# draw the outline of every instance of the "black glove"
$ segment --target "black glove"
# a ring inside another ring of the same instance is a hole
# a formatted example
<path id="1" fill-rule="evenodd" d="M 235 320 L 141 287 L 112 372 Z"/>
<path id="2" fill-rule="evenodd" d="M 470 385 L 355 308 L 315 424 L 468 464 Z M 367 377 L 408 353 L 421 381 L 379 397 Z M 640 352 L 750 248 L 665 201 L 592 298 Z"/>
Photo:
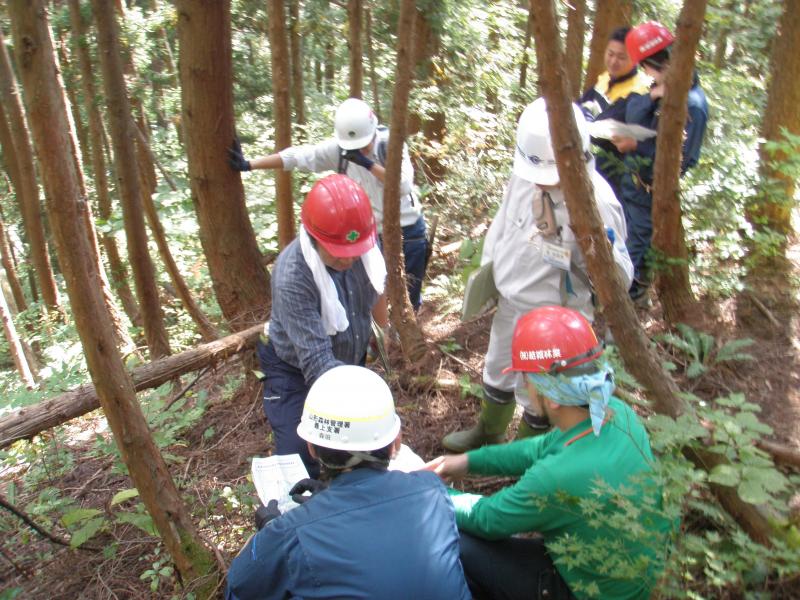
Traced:
<path id="1" fill-rule="evenodd" d="M 241 172 L 249 171 L 252 169 L 250 162 L 245 159 L 241 147 L 238 137 L 234 137 L 232 145 L 228 150 L 228 162 L 230 166 L 234 171 Z"/>
<path id="2" fill-rule="evenodd" d="M 289 490 L 289 494 L 293 501 L 299 504 L 306 502 L 309 499 L 315 494 L 324 490 L 328 487 L 327 483 L 314 479 L 307 478 L 299 481 Z M 306 492 L 310 492 L 309 496 L 302 495 Z"/>
<path id="3" fill-rule="evenodd" d="M 359 150 L 355 149 L 347 150 L 342 152 L 345 159 L 357 165 L 361 166 L 369 171 L 376 164 Z"/>
<path id="4" fill-rule="evenodd" d="M 254 515 L 255 523 L 257 530 L 261 530 L 265 525 L 274 519 L 281 516 L 281 512 L 278 508 L 278 501 L 274 499 L 268 502 L 267 506 L 261 504 Z"/>

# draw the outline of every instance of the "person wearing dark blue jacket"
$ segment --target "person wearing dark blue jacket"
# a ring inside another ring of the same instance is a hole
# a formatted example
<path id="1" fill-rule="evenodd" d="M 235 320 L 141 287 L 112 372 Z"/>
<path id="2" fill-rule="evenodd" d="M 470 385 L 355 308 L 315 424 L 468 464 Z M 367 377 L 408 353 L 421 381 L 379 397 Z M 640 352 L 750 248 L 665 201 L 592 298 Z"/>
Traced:
<path id="1" fill-rule="evenodd" d="M 316 380 L 308 394 L 298 432 L 323 467 L 323 473 L 332 479 L 326 490 L 317 482 L 305 481 L 306 491 L 317 491 L 302 504 L 280 515 L 276 500 L 258 510 L 265 522 L 232 563 L 227 577 L 226 600 L 332 599 L 336 598 L 398 600 L 468 600 L 470 596 L 459 556 L 459 538 L 453 505 L 443 484 L 434 473 L 422 471 L 408 473 L 386 470 L 390 459 L 400 446 L 400 424 L 388 386 L 377 374 L 362 367 L 344 364 L 327 371 Z"/>
<path id="2" fill-rule="evenodd" d="M 630 298 L 637 300 L 645 297 L 649 286 L 646 260 L 652 237 L 652 190 L 656 145 L 656 137 L 639 142 L 629 137 L 619 137 L 614 140 L 618 150 L 625 154 L 625 166 L 630 175 L 623 178 L 621 189 L 621 200 L 625 214 L 628 230 L 627 247 L 634 266 L 634 281 L 630 289 Z M 665 89 L 665 74 L 668 66 L 673 36 L 664 26 L 654 22 L 648 22 L 633 28 L 626 37 L 626 45 L 632 60 L 641 64 L 645 72 L 653 78 L 653 84 L 648 94 L 630 98 L 626 105 L 625 121 L 657 131 L 661 102 Z M 693 84 L 688 94 L 688 115 L 684 131 L 684 140 L 682 149 L 681 176 L 698 162 L 708 117 L 708 103 L 695 72 Z"/>

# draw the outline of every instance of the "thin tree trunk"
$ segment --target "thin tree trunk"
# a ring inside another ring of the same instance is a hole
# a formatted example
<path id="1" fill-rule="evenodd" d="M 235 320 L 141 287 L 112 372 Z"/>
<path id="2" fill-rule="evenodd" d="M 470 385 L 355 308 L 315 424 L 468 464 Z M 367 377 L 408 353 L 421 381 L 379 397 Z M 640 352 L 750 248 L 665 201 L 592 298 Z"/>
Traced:
<path id="1" fill-rule="evenodd" d="M 289 55 L 285 22 L 284 0 L 268 0 L 268 30 L 271 52 L 273 102 L 275 125 L 275 152 L 291 147 L 291 123 Z M 294 210 L 292 198 L 292 172 L 279 169 L 275 171 L 276 185 L 276 206 L 278 225 L 278 240 L 281 250 L 295 238 L 294 220 Z"/>
<path id="2" fill-rule="evenodd" d="M 79 105 L 78 98 L 73 85 L 67 85 L 68 80 L 71 84 L 76 79 L 74 70 L 69 56 L 67 50 L 67 44 L 63 38 L 60 38 L 57 45 L 60 71 L 65 82 L 65 89 L 70 110 L 70 115 L 77 135 L 82 167 L 86 170 L 92 166 L 88 163 L 88 134 L 81 115 Z"/>
<path id="3" fill-rule="evenodd" d="M 0 419 L 0 449 L 4 449 L 19 440 L 28 439 L 44 431 L 62 424 L 96 409 L 101 406 L 97 391 L 92 384 L 85 384 L 57 396 L 3 415 Z M 136 392 L 157 387 L 180 376 L 220 362 L 235 354 L 251 351 L 264 328 L 261 324 L 215 341 L 135 368 L 129 374 Z"/>
<path id="4" fill-rule="evenodd" d="M 2 321 L 5 337 L 13 360 L 22 381 L 28 390 L 35 388 L 35 383 L 33 375 L 29 366 L 19 337 L 16 330 L 2 287 L 0 285 L 0 319 Z"/>
<path id="5" fill-rule="evenodd" d="M 8 119 L 14 146 L 14 155 L 18 165 L 21 187 L 16 191 L 30 250 L 30 256 L 44 302 L 50 309 L 59 309 L 58 291 L 50 262 L 43 222 L 40 213 L 40 201 L 33 156 L 22 104 L 1 29 L 0 30 L 0 94 Z"/>
<path id="6" fill-rule="evenodd" d="M 22 312 L 28 308 L 22 285 L 19 280 L 13 254 L 5 232 L 4 218 L 0 214 L 0 248 L 2 252 L 2 261 L 9 283 L 17 310 Z M 6 179 L 10 188 L 19 189 L 19 171 L 7 122 L 4 110 L 0 102 L 0 146 L 3 150 L 3 158 L 10 180 Z"/>
<path id="7" fill-rule="evenodd" d="M 680 173 L 682 158 L 683 134 L 688 112 L 687 97 L 694 78 L 695 53 L 702 31 L 707 0 L 685 1 L 677 23 L 676 37 L 669 68 L 665 76 L 665 94 L 661 101 L 654 169 L 652 209 L 653 232 L 652 245 L 662 264 L 656 275 L 656 285 L 666 320 L 673 324 L 680 322 L 697 323 L 701 313 L 691 289 L 689 278 L 688 252 L 685 241 L 680 200 Z"/>
<path id="8" fill-rule="evenodd" d="M 336 68 L 335 63 L 335 47 L 332 40 L 328 39 L 325 43 L 324 48 L 324 92 L 329 95 L 333 94 Z"/>
<path id="9" fill-rule="evenodd" d="M 86 209 L 79 166 L 70 155 L 71 137 L 63 88 L 57 76 L 53 47 L 43 0 L 13 0 L 8 3 L 23 84 L 31 111 L 31 128 L 38 153 L 42 157 L 43 181 L 48 192 L 51 222 L 78 331 L 81 338 L 88 367 L 115 440 L 135 486 L 184 582 L 203 598 L 217 587 L 218 578 L 213 555 L 201 542 L 179 493 L 153 440 L 120 355 L 115 346 L 110 317 L 102 297 L 97 266 L 92 259 L 93 248 L 87 239 L 83 213 Z"/>
<path id="10" fill-rule="evenodd" d="M 527 85 L 527 79 L 529 64 L 529 50 L 531 43 L 533 28 L 534 12 L 529 8 L 522 52 L 522 56 L 520 64 L 519 85 L 520 90 L 524 91 Z"/>
<path id="11" fill-rule="evenodd" d="M 306 125 L 304 90 L 303 45 L 303 39 L 300 33 L 300 13 L 299 8 L 300 0 L 289 0 L 290 4 L 290 23 L 289 34 L 291 58 L 292 88 L 292 95 L 295 114 L 295 122 L 299 125 Z"/>
<path id="12" fill-rule="evenodd" d="M 535 13 L 535 36 L 541 86 L 548 105 L 548 116 L 557 165 L 570 219 L 570 225 L 578 241 L 600 302 L 604 307 L 626 368 L 646 389 L 656 411 L 674 418 L 688 410 L 672 377 L 664 369 L 651 347 L 621 280 L 595 203 L 591 201 L 593 194 L 573 113 L 565 76 L 563 51 L 560 42 L 553 0 L 532 0 L 532 9 Z M 767 544 L 773 528 L 768 516 L 761 508 L 743 502 L 732 487 L 712 485 L 712 489 L 721 504 L 756 542 Z M 687 450 L 687 456 L 698 467 L 709 470 L 726 460 L 723 456 L 707 451 Z"/>
<path id="13" fill-rule="evenodd" d="M 314 75 L 315 87 L 316 91 L 321 93 L 323 90 L 323 67 L 321 61 L 318 59 L 314 59 Z"/>
<path id="14" fill-rule="evenodd" d="M 362 20 L 363 4 L 362 0 L 347 0 L 348 30 L 350 89 L 349 96 L 356 98 L 362 98 L 363 92 L 363 69 Z"/>
<path id="15" fill-rule="evenodd" d="M 209 3 L 197 0 L 178 0 L 178 31 L 180 43 L 180 68 L 183 115 L 192 194 L 200 228 L 200 235 L 217 299 L 225 318 L 233 329 L 239 331 L 265 319 L 270 307 L 269 275 L 261 265 L 261 257 L 246 208 L 241 176 L 232 171 L 227 163 L 227 151 L 235 137 L 233 102 L 230 9 L 230 0 Z"/>
<path id="16" fill-rule="evenodd" d="M 406 135 L 408 115 L 408 102 L 412 81 L 413 59 L 412 52 L 416 7 L 415 0 L 401 0 L 397 34 L 397 50 L 395 84 L 392 105 L 392 118 L 387 155 L 384 191 L 384 216 L 383 227 L 384 251 L 388 272 L 387 282 L 391 321 L 399 335 L 402 351 L 408 361 L 417 364 L 425 360 L 429 353 L 423 334 L 417 322 L 408 297 L 402 249 L 402 234 L 400 224 L 400 186 L 402 153 Z"/>
<path id="17" fill-rule="evenodd" d="M 371 10 L 368 6 L 365 10 L 365 24 L 367 44 L 367 48 L 368 64 L 370 79 L 372 98 L 371 107 L 379 121 L 382 121 L 379 90 L 379 85 L 378 78 L 376 74 L 375 63 L 375 55 L 373 38 L 372 33 L 372 17 Z"/>
<path id="18" fill-rule="evenodd" d="M 792 135 L 800 135 L 800 113 L 798 109 L 800 102 L 800 0 L 784 0 L 784 8 L 773 43 L 767 101 L 761 126 L 761 137 L 767 142 L 785 142 L 784 128 Z M 786 161 L 787 155 L 782 151 L 770 153 L 763 144 L 760 148 L 760 170 L 764 188 L 769 191 L 758 196 L 755 203 L 748 207 L 747 217 L 758 230 L 771 230 L 788 237 L 793 231 L 791 219 L 796 186 L 796 182 L 793 178 L 779 172 L 774 163 Z"/>
<path id="19" fill-rule="evenodd" d="M 595 4 L 595 14 L 590 49 L 590 53 L 586 71 L 585 81 L 587 86 L 594 85 L 598 77 L 605 69 L 604 56 L 609 37 L 615 28 L 630 25 L 632 12 L 632 0 L 598 0 Z"/>
<path id="20" fill-rule="evenodd" d="M 114 155 L 117 183 L 122 205 L 129 260 L 134 278 L 134 286 L 142 316 L 145 336 L 151 357 L 158 358 L 170 354 L 169 341 L 158 294 L 155 269 L 149 253 L 146 229 L 141 199 L 143 191 L 141 187 L 139 170 L 137 166 L 131 110 L 127 95 L 121 60 L 122 49 L 119 40 L 119 28 L 114 12 L 114 7 L 103 0 L 93 0 L 92 4 L 97 31 L 100 63 L 102 72 Z"/>
<path id="21" fill-rule="evenodd" d="M 586 0 L 570 0 L 566 5 L 567 13 L 566 56 L 566 68 L 571 98 L 576 100 L 581 94 L 581 81 L 584 43 L 586 24 Z"/>
<path id="22" fill-rule="evenodd" d="M 87 26 L 81 14 L 79 0 L 69 0 L 70 17 L 81 74 L 81 79 L 89 127 L 89 146 L 94 175 L 95 187 L 98 200 L 98 211 L 100 218 L 108 222 L 111 218 L 112 212 L 104 154 L 103 141 L 105 135 L 103 122 L 98 106 L 97 95 L 94 83 L 93 70 L 88 47 Z M 102 234 L 101 242 L 110 266 L 112 284 L 131 323 L 138 327 L 142 327 L 141 315 L 138 306 L 128 283 L 127 269 L 121 258 L 114 234 L 107 232 Z"/>
<path id="23" fill-rule="evenodd" d="M 22 286 L 17 275 L 16 269 L 12 259 L 11 250 L 6 233 L 4 220 L 0 217 L 0 258 L 7 277 L 17 311 L 21 312 L 27 310 L 28 306 Z"/>

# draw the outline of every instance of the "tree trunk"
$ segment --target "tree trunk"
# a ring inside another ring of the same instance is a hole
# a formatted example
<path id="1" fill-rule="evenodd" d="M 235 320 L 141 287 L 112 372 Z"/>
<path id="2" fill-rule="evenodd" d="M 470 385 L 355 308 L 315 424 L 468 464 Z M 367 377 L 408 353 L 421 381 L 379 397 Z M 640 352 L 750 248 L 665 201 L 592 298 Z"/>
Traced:
<path id="1" fill-rule="evenodd" d="M 30 255 L 44 303 L 51 309 L 57 309 L 59 305 L 58 291 L 50 262 L 44 228 L 40 211 L 40 198 L 36 178 L 35 166 L 22 104 L 1 29 L 0 30 L 0 94 L 9 122 L 9 127 L 13 139 L 14 149 L 13 153 L 17 161 L 21 185 L 17 192 L 17 198 L 20 205 L 20 210 L 30 249 Z"/>
<path id="2" fill-rule="evenodd" d="M 63 88 L 57 76 L 53 47 L 43 0 L 12 0 L 8 4 L 23 84 L 30 109 L 33 138 L 42 163 L 42 171 L 53 232 L 73 311 L 89 369 L 110 427 L 130 475 L 184 582 L 202 597 L 211 594 L 219 583 L 213 555 L 201 542 L 179 493 L 156 447 L 115 343 L 110 317 L 102 297 L 97 266 L 92 257 L 93 250 L 87 238 L 84 217 L 86 206 L 79 167 L 70 154 L 71 137 Z"/>
<path id="3" fill-rule="evenodd" d="M 656 412 L 675 418 L 689 409 L 679 395 L 679 389 L 670 375 L 664 370 L 642 328 L 615 264 L 603 224 L 594 202 L 592 188 L 587 171 L 569 95 L 553 0 L 532 0 L 532 9 L 535 13 L 535 37 L 541 87 L 547 102 L 551 136 L 562 188 L 566 200 L 570 223 L 585 259 L 590 277 L 613 332 L 626 368 L 644 386 Z M 711 486 L 719 501 L 753 539 L 767 544 L 773 527 L 764 511 L 741 500 L 733 487 Z M 701 468 L 708 470 L 725 460 L 723 456 L 706 451 L 687 450 L 688 458 Z"/>
<path id="4" fill-rule="evenodd" d="M 367 44 L 367 48 L 368 64 L 370 79 L 372 99 L 371 106 L 380 123 L 382 121 L 381 110 L 381 100 L 379 94 L 379 84 L 375 67 L 375 54 L 372 33 L 372 20 L 371 9 L 367 7 L 365 10 L 365 24 Z"/>
<path id="5" fill-rule="evenodd" d="M 362 98 L 363 92 L 363 69 L 362 20 L 363 4 L 362 0 L 347 0 L 348 30 L 349 64 L 350 84 L 349 91 L 350 97 L 358 98 Z"/>
<path id="6" fill-rule="evenodd" d="M 680 322 L 696 323 L 701 314 L 689 282 L 688 253 L 685 241 L 680 200 L 680 173 L 682 157 L 683 134 L 688 112 L 687 97 L 693 81 L 696 49 L 702 32 L 707 0 L 685 1 L 677 23 L 676 37 L 669 68 L 665 76 L 665 94 L 661 101 L 654 169 L 652 209 L 653 232 L 652 247 L 659 259 L 660 266 L 656 274 L 656 286 L 666 320 L 673 324 Z"/>
<path id="7" fill-rule="evenodd" d="M 55 427 L 87 413 L 100 407 L 98 392 L 92 384 L 85 384 L 55 397 L 9 413 L 0 417 L 0 449 L 6 448 L 18 440 L 29 439 L 45 430 Z M 136 392 L 157 387 L 180 376 L 217 363 L 237 353 L 252 350 L 263 329 L 263 325 L 256 325 L 246 330 L 184 352 L 136 367 L 130 374 Z"/>
<path id="8" fill-rule="evenodd" d="M 334 89 L 334 82 L 336 69 L 335 64 L 335 47 L 333 41 L 329 39 L 325 42 L 324 51 L 324 93 L 332 96 Z"/>
<path id="9" fill-rule="evenodd" d="M 726 62 L 726 58 L 728 49 L 728 38 L 731 32 L 731 26 L 729 22 L 723 22 L 718 31 L 716 37 L 712 62 L 716 69 L 722 69 Z M 738 0 L 731 0 L 725 5 L 724 10 L 727 14 L 729 19 L 732 19 L 738 4 Z"/>
<path id="10" fill-rule="evenodd" d="M 0 217 L 0 257 L 12 294 L 17 311 L 19 312 L 27 310 L 28 306 L 22 286 L 17 275 L 16 269 L 12 259 L 10 247 L 6 233 L 4 220 Z"/>
<path id="11" fill-rule="evenodd" d="M 271 52 L 272 84 L 275 127 L 275 152 L 291 147 L 291 125 L 289 55 L 285 22 L 284 0 L 268 0 L 268 30 Z M 276 206 L 278 225 L 278 240 L 281 250 L 295 238 L 294 211 L 292 196 L 292 173 L 279 168 L 275 172 L 276 184 Z"/>
<path id="12" fill-rule="evenodd" d="M 412 50 L 416 9 L 415 0 L 401 0 L 398 25 L 395 85 L 392 104 L 392 120 L 388 146 L 384 192 L 384 208 L 383 229 L 384 251 L 388 272 L 387 282 L 391 321 L 399 335 L 402 350 L 406 360 L 412 363 L 420 363 L 428 356 L 428 349 L 408 297 L 402 249 L 402 233 L 400 223 L 400 186 L 402 153 L 407 130 L 408 102 L 412 80 L 413 61 Z"/>
<path id="13" fill-rule="evenodd" d="M 566 54 L 566 68 L 569 85 L 570 97 L 574 100 L 580 97 L 584 42 L 586 25 L 586 0 L 572 0 L 566 4 L 567 15 Z"/>
<path id="14" fill-rule="evenodd" d="M 69 0 L 70 17 L 81 74 L 83 93 L 89 125 L 89 146 L 98 204 L 99 217 L 107 222 L 111 219 L 112 210 L 103 148 L 104 126 L 96 98 L 97 97 L 94 81 L 94 75 L 88 45 L 86 24 L 81 14 L 79 0 Z M 138 327 L 142 327 L 140 311 L 128 283 L 127 269 L 121 258 L 114 234 L 107 232 L 102 234 L 101 241 L 109 264 L 113 286 L 131 323 Z"/>
<path id="15" fill-rule="evenodd" d="M 299 6 L 300 0 L 290 0 L 290 24 L 289 33 L 291 60 L 292 88 L 292 94 L 295 116 L 295 122 L 299 125 L 306 125 L 304 90 L 303 45 L 303 40 L 300 34 L 300 15 Z"/>
<path id="16" fill-rule="evenodd" d="M 529 8 L 522 52 L 522 56 L 520 64 L 519 85 L 520 91 L 524 91 L 527 85 L 527 79 L 529 64 L 529 51 L 533 30 L 533 25 L 534 15 L 533 11 Z"/>
<path id="17" fill-rule="evenodd" d="M 605 71 L 604 56 L 609 37 L 615 28 L 631 25 L 632 5 L 632 0 L 598 0 L 595 4 L 595 14 L 590 49 L 589 60 L 587 66 L 585 81 L 587 87 L 594 85 L 599 75 Z"/>
<path id="18" fill-rule="evenodd" d="M 88 159 L 88 137 L 87 130 L 80 112 L 80 108 L 77 95 L 73 85 L 67 85 L 67 80 L 71 84 L 78 79 L 67 51 L 67 42 L 62 38 L 60 38 L 57 45 L 58 49 L 58 56 L 60 71 L 62 74 L 62 80 L 65 81 L 65 87 L 73 125 L 77 135 L 79 152 L 83 169 L 85 170 L 91 166 L 86 162 Z"/>
<path id="19" fill-rule="evenodd" d="M 784 7 L 777 34 L 773 42 L 767 100 L 761 127 L 761 136 L 767 142 L 784 142 L 783 127 L 792 135 L 800 135 L 800 113 L 797 108 L 800 103 L 800 0 L 784 0 Z M 760 148 L 760 170 L 764 188 L 770 192 L 760 194 L 747 211 L 748 220 L 759 230 L 771 230 L 788 237 L 793 231 L 791 219 L 796 182 L 792 177 L 780 173 L 773 163 L 786 161 L 788 157 L 784 151 L 772 153 L 763 144 Z"/>
<path id="20" fill-rule="evenodd" d="M 182 102 L 192 194 L 200 228 L 200 235 L 217 299 L 224 316 L 234 331 L 239 331 L 265 319 L 270 307 L 270 287 L 268 273 L 261 267 L 261 257 L 247 212 L 241 177 L 227 165 L 227 151 L 235 136 L 233 104 L 230 10 L 230 1 L 204 2 L 197 0 L 179 0 L 177 4 Z"/>
<path id="21" fill-rule="evenodd" d="M 35 385 L 33 375 L 30 369 L 19 337 L 17 334 L 10 310 L 1 285 L 0 288 L 0 319 L 2 321 L 5 337 L 13 360 L 22 381 L 28 390 L 34 389 Z"/>
<path id="22" fill-rule="evenodd" d="M 155 269 L 150 257 L 141 197 L 143 192 L 139 177 L 130 104 L 128 100 L 121 59 L 122 49 L 119 40 L 119 28 L 112 5 L 102 0 L 93 0 L 92 5 L 97 31 L 100 64 L 103 76 L 108 117 L 111 130 L 111 142 L 113 147 L 118 190 L 121 198 L 129 259 L 134 278 L 134 286 L 142 316 L 145 336 L 151 357 L 158 358 L 170 354 L 169 342 L 158 294 Z"/>

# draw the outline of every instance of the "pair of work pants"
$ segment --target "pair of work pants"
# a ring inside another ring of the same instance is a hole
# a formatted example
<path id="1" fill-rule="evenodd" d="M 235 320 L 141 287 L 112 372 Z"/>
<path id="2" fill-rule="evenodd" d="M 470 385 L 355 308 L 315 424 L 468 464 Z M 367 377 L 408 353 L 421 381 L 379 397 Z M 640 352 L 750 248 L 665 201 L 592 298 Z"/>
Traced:
<path id="1" fill-rule="evenodd" d="M 541 539 L 510 538 L 497 541 L 487 541 L 462 532 L 460 538 L 460 555 L 469 588 L 476 600 L 576 600 L 571 592 L 551 560 Z"/>
<path id="2" fill-rule="evenodd" d="M 427 254 L 428 246 L 424 216 L 421 216 L 415 223 L 402 228 L 403 251 L 408 294 L 410 302 L 415 311 L 419 309 L 422 300 L 421 293 L 422 283 L 424 279 L 427 265 Z M 383 252 L 383 240 L 381 235 L 380 242 L 380 247 Z"/>
<path id="3" fill-rule="evenodd" d="M 653 229 L 652 220 L 652 196 L 647 190 L 640 187 L 631 192 L 630 187 L 634 184 L 627 184 L 624 188 L 624 194 L 622 204 L 626 221 L 627 231 L 626 245 L 634 268 L 634 280 L 630 289 L 631 297 L 636 298 L 647 289 L 649 278 L 647 260 L 652 238 Z"/>
<path id="4" fill-rule="evenodd" d="M 300 438 L 297 433 L 305 400 L 310 388 L 306 383 L 301 370 L 279 359 L 271 343 L 264 344 L 259 341 L 256 349 L 263 375 L 263 405 L 264 413 L 272 428 L 276 455 L 299 454 L 312 478 L 318 478 L 320 471 L 320 465 L 309 453 L 306 441 Z"/>

